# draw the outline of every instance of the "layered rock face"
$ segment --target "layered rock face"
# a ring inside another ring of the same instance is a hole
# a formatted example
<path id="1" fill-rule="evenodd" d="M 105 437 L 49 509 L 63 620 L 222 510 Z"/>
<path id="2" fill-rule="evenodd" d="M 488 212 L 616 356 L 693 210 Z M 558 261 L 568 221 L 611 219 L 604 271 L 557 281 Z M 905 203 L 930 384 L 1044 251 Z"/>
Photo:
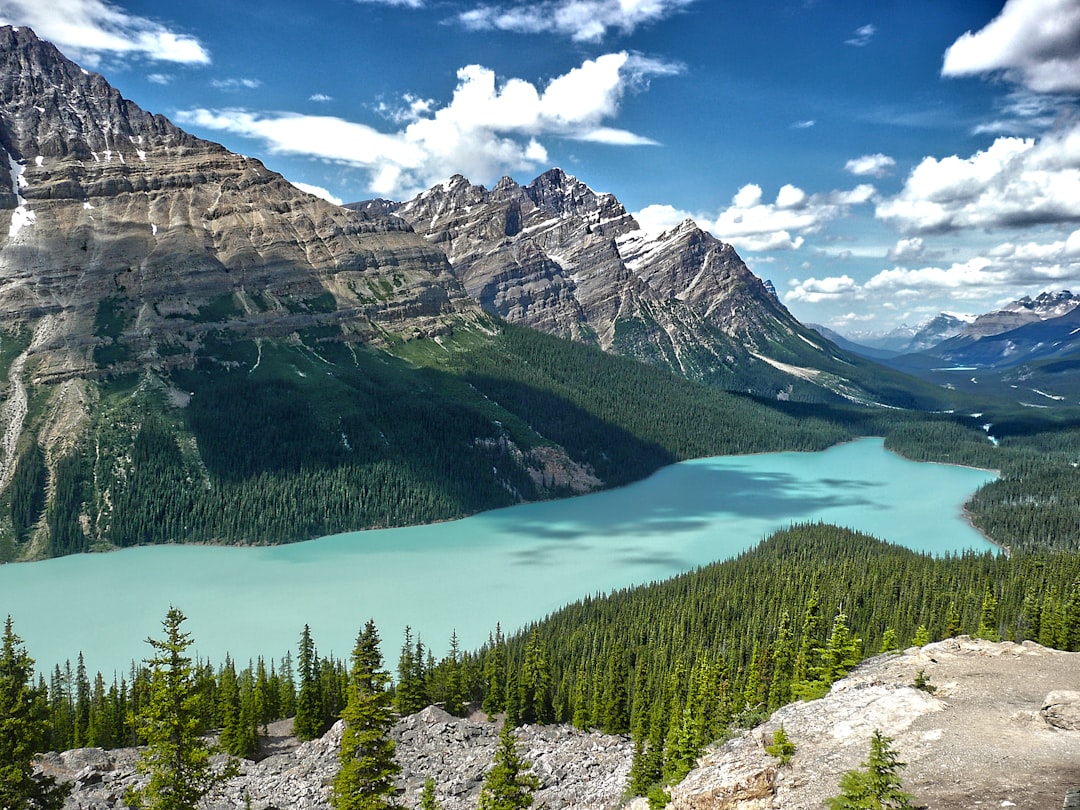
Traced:
<path id="1" fill-rule="evenodd" d="M 81 69 L 26 28 L 0 28 L 0 214 L 8 226 L 0 250 L 0 323 L 6 326 L 51 318 L 48 339 L 35 346 L 30 363 L 39 382 L 95 373 L 101 363 L 92 360 L 94 346 L 124 346 L 111 357 L 110 366 L 180 363 L 210 329 L 225 325 L 238 336 L 281 336 L 312 324 L 336 324 L 366 340 L 385 330 L 405 334 L 439 332 L 450 314 L 474 310 L 443 257 L 396 219 L 352 213 L 298 190 L 261 163 L 185 133 L 163 117 L 151 115 L 125 99 L 100 76 Z"/>
<path id="2" fill-rule="evenodd" d="M 647 236 L 614 195 L 597 193 L 559 169 L 552 169 L 523 187 L 506 177 L 490 190 L 457 176 L 405 203 L 375 201 L 349 206 L 361 211 L 398 214 L 446 254 L 466 289 L 488 312 L 553 334 L 595 344 L 604 349 L 668 365 L 692 378 L 709 379 L 720 368 L 756 362 L 749 352 L 765 353 L 805 332 L 763 282 L 751 273 L 734 249 L 687 221 L 654 239 Z"/>

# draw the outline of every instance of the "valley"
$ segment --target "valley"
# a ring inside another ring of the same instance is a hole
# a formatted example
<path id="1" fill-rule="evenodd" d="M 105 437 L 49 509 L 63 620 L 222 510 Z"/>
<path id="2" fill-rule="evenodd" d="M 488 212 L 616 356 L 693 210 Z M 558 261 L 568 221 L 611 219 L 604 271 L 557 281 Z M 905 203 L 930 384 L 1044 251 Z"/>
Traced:
<path id="1" fill-rule="evenodd" d="M 12 218 L 0 251 L 0 616 L 9 616 L 0 653 L 0 755 L 15 763 L 0 778 L 0 805 L 20 803 L 58 760 L 113 761 L 104 752 L 43 756 L 48 749 L 121 749 L 128 779 L 138 748 L 155 750 L 156 712 L 184 706 L 187 744 L 212 737 L 255 772 L 272 724 L 292 721 L 322 769 L 283 801 L 323 808 L 327 784 L 353 772 L 350 731 L 379 714 L 372 739 L 387 753 L 390 719 L 428 715 L 448 733 L 495 740 L 490 718 L 535 727 L 569 747 L 588 734 L 616 739 L 604 802 L 697 807 L 691 773 L 710 766 L 709 746 L 758 734 L 771 717 L 800 718 L 866 657 L 933 645 L 1027 643 L 1080 652 L 1080 311 L 1071 292 L 1048 290 L 968 320 L 945 314 L 867 345 L 802 323 L 734 248 L 691 219 L 648 231 L 618 198 L 553 167 L 524 183 L 507 176 L 487 187 L 460 173 L 400 201 L 378 198 L 343 205 L 309 193 L 260 161 L 190 133 L 130 100 L 25 26 L 0 25 L 0 144 L 10 172 L 0 172 L 0 215 Z M 815 205 L 834 218 L 875 193 L 867 184 L 815 199 L 784 185 L 775 206 L 797 220 Z M 147 655 L 162 616 L 191 630 L 152 647 L 172 651 L 173 681 Z M 418 794 L 419 769 L 406 785 L 381 777 L 386 794 Z M 918 771 L 926 795 L 944 795 L 933 772 Z M 1054 759 L 1054 790 L 1070 771 Z M 849 749 L 827 767 L 853 764 Z"/>

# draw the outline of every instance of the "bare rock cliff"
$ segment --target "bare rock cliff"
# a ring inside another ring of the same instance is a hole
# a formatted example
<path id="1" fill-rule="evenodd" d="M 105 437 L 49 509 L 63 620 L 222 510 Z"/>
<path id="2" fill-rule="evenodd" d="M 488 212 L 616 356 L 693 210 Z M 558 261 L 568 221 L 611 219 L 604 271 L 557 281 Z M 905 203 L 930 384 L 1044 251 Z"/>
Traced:
<path id="1" fill-rule="evenodd" d="M 368 213 L 394 213 L 446 254 L 458 279 L 485 310 L 514 322 L 671 368 L 694 379 L 718 381 L 738 368 L 751 375 L 766 367 L 753 353 L 772 354 L 806 332 L 765 284 L 750 271 L 732 247 L 697 227 L 690 219 L 660 236 L 648 237 L 613 194 L 598 193 L 556 167 L 523 186 L 505 177 L 490 191 L 458 175 L 402 204 L 378 200 L 347 206 Z"/>
<path id="2" fill-rule="evenodd" d="M 235 335 L 285 336 L 302 326 L 335 324 L 365 340 L 385 330 L 405 334 L 440 331 L 448 315 L 474 309 L 443 257 L 398 219 L 348 211 L 298 190 L 259 162 L 195 137 L 125 99 L 100 76 L 78 67 L 27 28 L 3 27 L 0 38 L 0 325 L 37 324 L 46 316 L 52 317 L 48 337 L 35 345 L 28 366 L 40 382 L 96 373 L 92 349 L 107 344 L 125 348 L 114 353 L 111 365 L 176 364 L 200 345 L 205 333 L 226 323 Z"/>
<path id="3" fill-rule="evenodd" d="M 838 794 L 840 775 L 866 761 L 870 737 L 875 729 L 894 739 L 892 745 L 907 766 L 900 774 L 906 790 L 914 796 L 916 806 L 931 808 L 1020 808 L 1030 810 L 1061 807 L 1066 791 L 1080 784 L 1080 679 L 1080 654 L 1048 649 L 1033 643 L 994 643 L 962 637 L 866 661 L 819 701 L 791 704 L 777 711 L 768 722 L 702 756 L 697 769 L 672 790 L 672 810 L 736 808 L 740 810 L 819 810 L 827 797 Z M 789 766 L 782 766 L 763 749 L 780 725 L 797 747 Z M 920 670 L 936 689 L 931 693 L 912 686 Z"/>

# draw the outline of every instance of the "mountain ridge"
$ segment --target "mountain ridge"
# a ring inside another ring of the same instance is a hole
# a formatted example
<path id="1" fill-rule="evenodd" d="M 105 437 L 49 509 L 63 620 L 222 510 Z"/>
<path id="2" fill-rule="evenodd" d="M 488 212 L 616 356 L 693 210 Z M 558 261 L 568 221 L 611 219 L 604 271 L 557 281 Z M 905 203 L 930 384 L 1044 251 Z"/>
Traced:
<path id="1" fill-rule="evenodd" d="M 613 194 L 596 192 L 576 178 L 554 167 L 523 186 L 505 176 L 490 190 L 458 175 L 402 203 L 380 199 L 348 204 L 352 210 L 399 216 L 446 255 L 454 273 L 472 297 L 488 312 L 513 322 L 660 366 L 697 381 L 767 397 L 908 405 L 935 398 L 928 390 L 895 395 L 906 384 L 897 378 L 875 386 L 872 376 L 889 377 L 883 368 L 865 369 L 862 358 L 848 354 L 793 318 L 770 286 L 750 271 L 732 246 L 707 233 L 689 219 L 658 235 L 646 234 Z"/>

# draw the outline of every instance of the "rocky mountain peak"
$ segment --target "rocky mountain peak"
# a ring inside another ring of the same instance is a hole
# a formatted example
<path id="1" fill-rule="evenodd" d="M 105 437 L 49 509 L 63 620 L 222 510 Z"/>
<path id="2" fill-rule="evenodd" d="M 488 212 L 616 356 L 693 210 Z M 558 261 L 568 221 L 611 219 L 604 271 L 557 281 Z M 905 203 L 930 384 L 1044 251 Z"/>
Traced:
<path id="1" fill-rule="evenodd" d="M 658 236 L 647 235 L 615 196 L 595 191 L 560 168 L 552 168 L 524 186 L 504 176 L 490 192 L 457 177 L 389 210 L 398 215 L 445 253 L 466 289 L 488 312 L 559 336 L 594 343 L 602 348 L 668 366 L 695 379 L 730 380 L 736 365 L 762 363 L 754 353 L 785 345 L 795 347 L 769 369 L 744 370 L 757 381 L 772 376 L 781 390 L 787 388 L 775 370 L 786 374 L 792 360 L 806 356 L 807 348 L 827 353 L 790 314 L 777 297 L 747 267 L 733 247 L 710 235 L 690 218 Z M 796 368 L 802 381 L 816 375 Z M 375 203 L 367 202 L 350 206 L 364 211 Z"/>
<path id="2" fill-rule="evenodd" d="M 1068 290 L 1061 290 L 1057 291 L 1045 291 L 1041 293 L 1034 299 L 1026 296 L 1003 307 L 1003 311 L 1027 311 L 1038 315 L 1043 319 L 1058 317 L 1076 308 L 1080 303 L 1080 296 L 1075 296 Z"/>
<path id="3" fill-rule="evenodd" d="M 0 100 L 4 113 L 0 128 L 0 143 L 16 161 L 44 158 L 72 157 L 79 160 L 138 161 L 147 148 L 160 145 L 189 146 L 202 142 L 179 129 L 162 116 L 152 116 L 121 96 L 101 75 L 87 71 L 65 58 L 51 43 L 39 39 L 30 28 L 0 27 Z"/>
<path id="4" fill-rule="evenodd" d="M 397 220 L 375 209 L 366 213 L 350 212 L 301 191 L 258 162 L 184 132 L 162 116 L 150 114 L 112 88 L 103 77 L 81 68 L 27 28 L 0 27 L 0 147 L 0 165 L 10 165 L 10 194 L 0 200 L 12 213 L 6 241 L 0 244 L 0 321 L 9 328 L 17 323 L 44 330 L 38 319 L 49 317 L 48 330 L 31 347 L 36 359 L 26 365 L 40 381 L 93 376 L 107 369 L 130 371 L 189 362 L 208 332 L 227 324 L 234 335 L 286 336 L 307 322 L 348 323 L 348 330 L 370 337 L 378 333 L 370 325 L 392 314 L 398 325 L 410 330 L 413 317 L 435 319 L 466 306 L 466 298 L 443 257 Z"/>

